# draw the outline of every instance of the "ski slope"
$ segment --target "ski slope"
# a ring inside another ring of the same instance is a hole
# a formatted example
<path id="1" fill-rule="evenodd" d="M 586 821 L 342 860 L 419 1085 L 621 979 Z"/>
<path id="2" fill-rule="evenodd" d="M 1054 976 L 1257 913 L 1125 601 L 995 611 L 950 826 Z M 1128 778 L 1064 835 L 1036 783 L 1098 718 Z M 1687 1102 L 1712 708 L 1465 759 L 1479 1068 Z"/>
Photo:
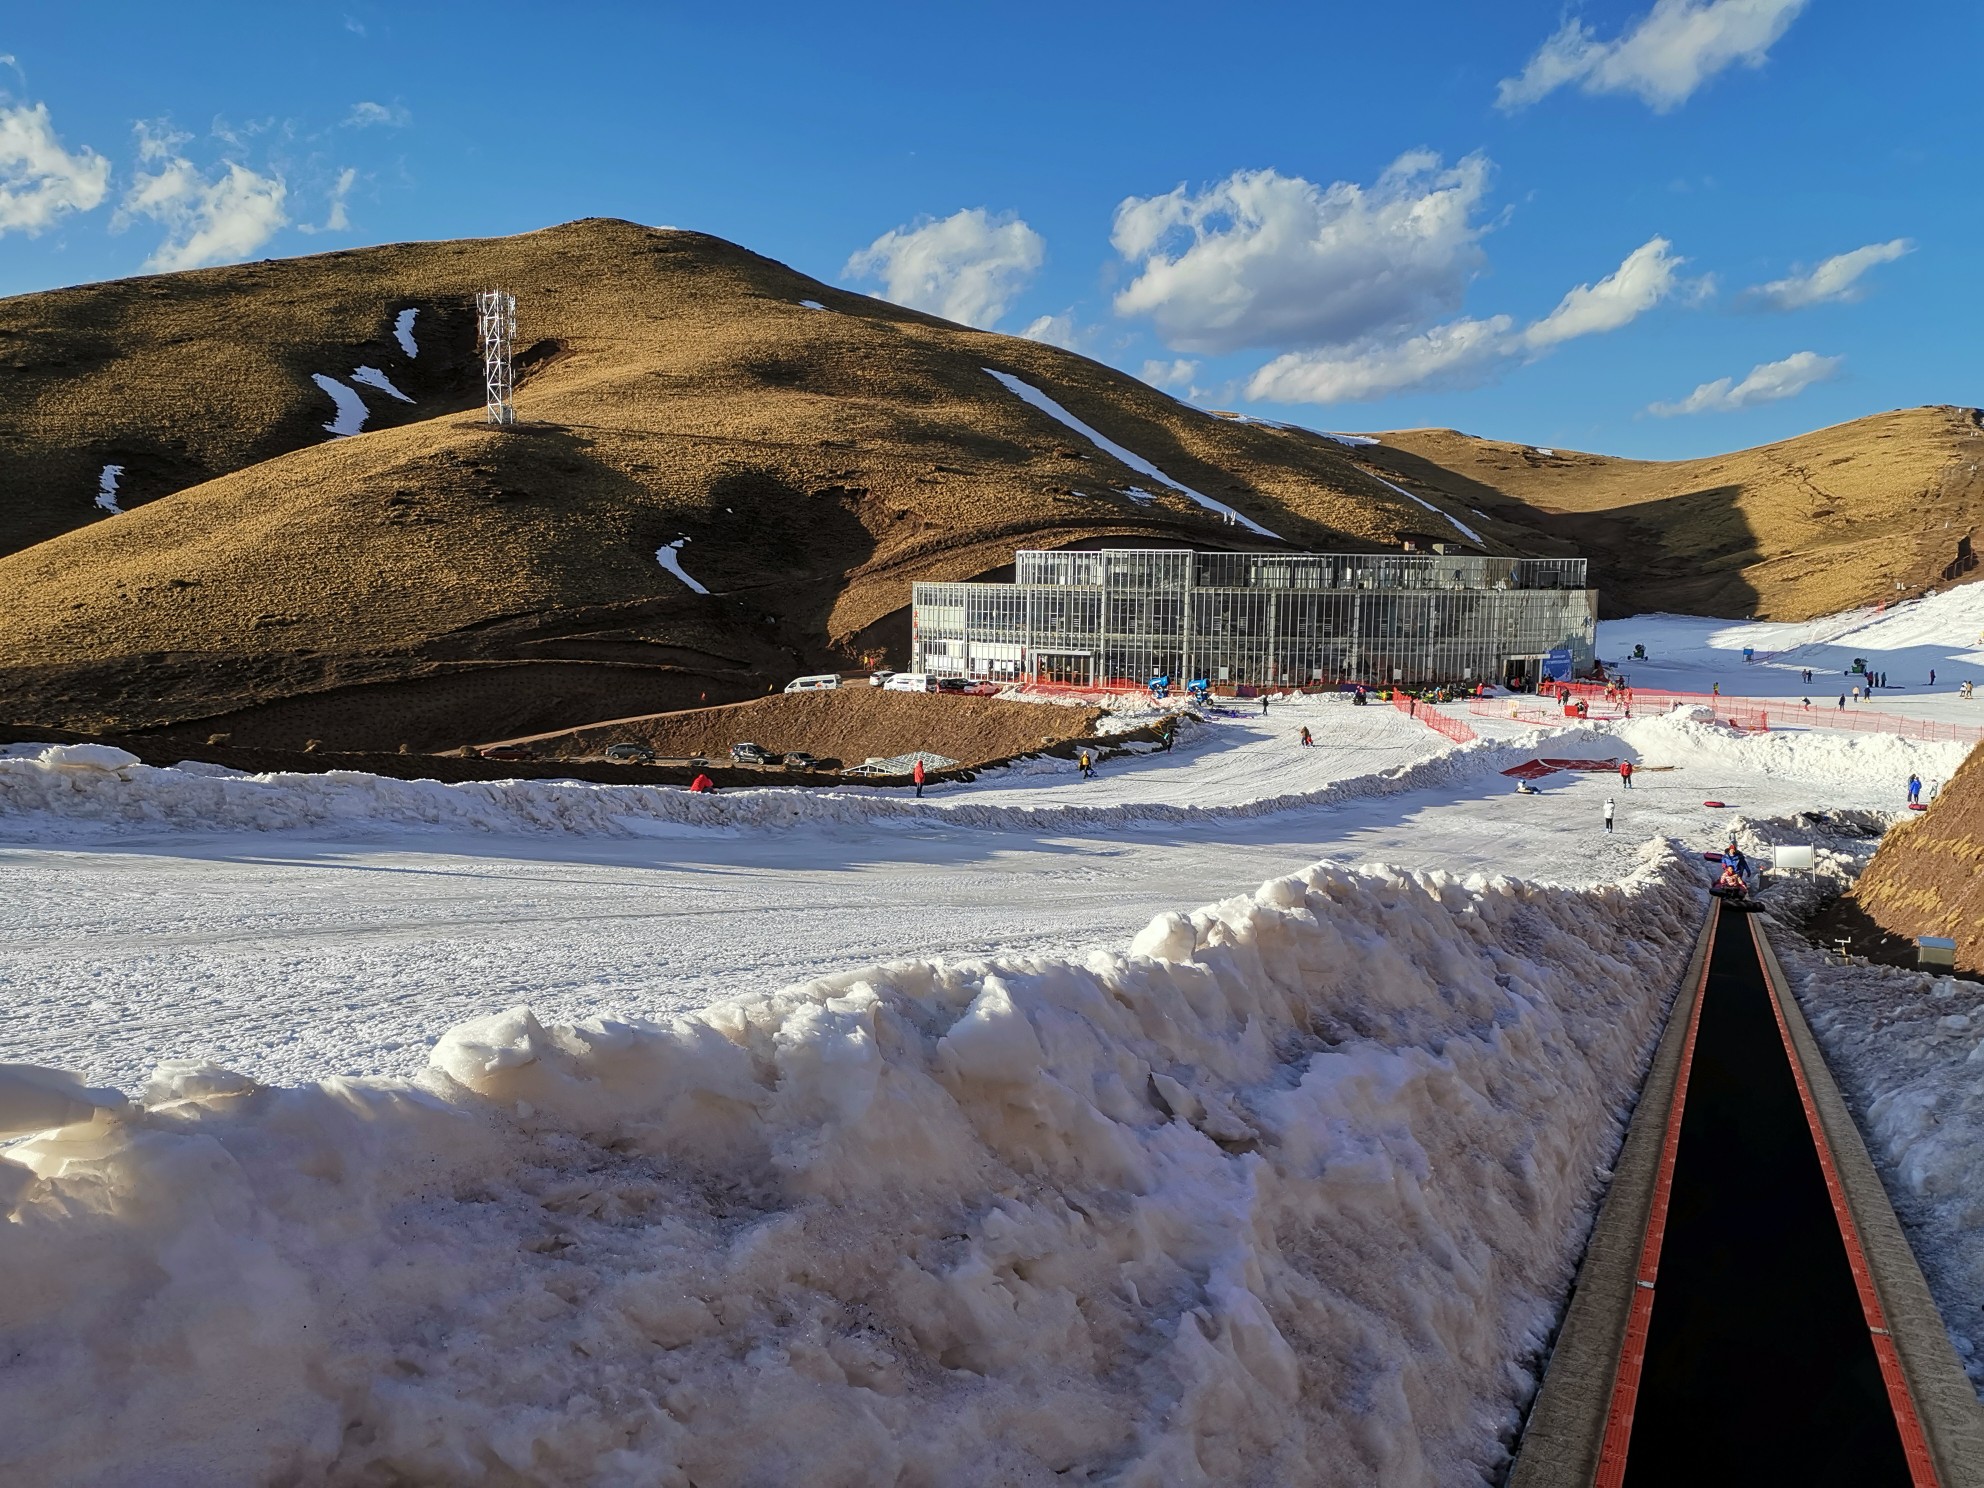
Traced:
<path id="1" fill-rule="evenodd" d="M 570 1482 L 988 1483 L 1309 1481 L 1321 1461 L 1345 1481 L 1445 1484 L 1496 1477 L 1701 907 L 1703 848 L 1797 838 L 1799 813 L 1826 810 L 1849 836 L 1897 815 L 1908 773 L 1947 780 L 1964 746 L 1815 731 L 1743 737 L 1683 715 L 1546 730 L 1481 719 L 1486 740 L 1460 749 L 1394 709 L 1318 697 L 1186 727 L 1176 748 L 1107 759 L 1095 781 L 1046 759 L 929 789 L 687 791 L 534 781 L 457 784 L 146 767 L 94 746 L 0 750 L 0 1214 L 0 1328 L 19 1367 L 0 1371 L 0 1481 L 230 1485 L 271 1481 Z M 1939 1251 L 1924 1262 L 1944 1308 L 1962 1308 L 1978 1269 L 1966 1218 L 1975 1010 L 1939 994 L 1891 1028 L 1880 978 L 1814 1021 L 1873 1121 L 1884 1173 Z M 1858 648 L 1945 645 L 1960 611 L 1838 621 Z M 1676 670 L 1722 666 L 1727 630 L 1644 619 Z M 1560 771 L 1520 796 L 1502 770 L 1535 756 L 1634 759 L 1638 777 Z M 1801 997 L 1824 1013 L 1826 970 L 1800 964 Z"/>

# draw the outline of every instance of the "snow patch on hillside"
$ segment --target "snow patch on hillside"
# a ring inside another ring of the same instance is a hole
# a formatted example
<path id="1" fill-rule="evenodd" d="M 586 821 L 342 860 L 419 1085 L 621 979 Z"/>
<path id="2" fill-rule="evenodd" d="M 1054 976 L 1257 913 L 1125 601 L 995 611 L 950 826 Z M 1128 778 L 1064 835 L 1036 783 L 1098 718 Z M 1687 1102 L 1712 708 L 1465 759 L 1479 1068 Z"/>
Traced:
<path id="1" fill-rule="evenodd" d="M 418 312 L 418 308 L 406 308 L 399 311 L 395 321 L 394 334 L 403 353 L 410 358 L 417 358 L 418 348 L 413 332 L 414 325 Z"/>
<path id="2" fill-rule="evenodd" d="M 325 430 L 336 437 L 347 437 L 359 433 L 368 416 L 368 411 L 361 396 L 352 388 L 338 379 L 320 373 L 312 375 L 312 379 L 334 402 L 336 410 L 333 420 L 323 425 Z"/>
<path id="3" fill-rule="evenodd" d="M 599 1019 L 546 1028 L 524 1007 L 453 1028 L 419 1080 L 342 1079 L 273 1090 L 211 1065 L 165 1063 L 135 1104 L 38 1073 L 8 1083 L 24 1120 L 89 1118 L 5 1148 L 0 1160 L 0 1298 L 14 1367 L 0 1373 L 0 1475 L 23 1482 L 491 1481 L 682 1482 L 1208 1482 L 1342 1480 L 1453 1483 L 1491 1477 L 1504 1458 L 1701 905 L 1697 868 L 1655 843 L 1621 884 L 1578 893 L 1507 880 L 1319 865 L 1210 908 L 1158 917 L 1124 951 L 1061 959 L 896 962 L 717 1005 L 667 1024 Z"/>
<path id="4" fill-rule="evenodd" d="M 685 572 L 680 560 L 680 551 L 690 539 L 681 537 L 655 550 L 658 563 L 692 591 L 701 595 L 708 595 L 711 591 Z"/>
<path id="5" fill-rule="evenodd" d="M 1279 540 L 1279 536 L 1226 504 L 1217 501 L 1172 478 L 1149 461 L 1111 440 L 1072 415 L 1052 398 L 1013 375 L 990 368 L 982 369 L 1017 396 L 1079 434 L 1132 470 L 1184 495 L 1198 505 L 1258 534 Z"/>
<path id="6" fill-rule="evenodd" d="M 94 501 L 95 506 L 111 514 L 122 514 L 123 510 L 118 499 L 118 485 L 125 468 L 122 464 L 107 464 L 102 467 L 99 478 L 99 489 Z"/>
<path id="7" fill-rule="evenodd" d="M 351 381 L 373 387 L 400 401 L 411 404 L 416 401 L 396 387 L 385 372 L 370 366 L 359 366 L 351 375 Z"/>
<path id="8" fill-rule="evenodd" d="M 1416 503 L 1426 510 L 1444 518 L 1463 536 L 1478 545 L 1486 545 L 1480 534 L 1425 498 L 1366 469 L 1365 473 L 1397 493 Z"/>
<path id="9" fill-rule="evenodd" d="M 813 310 L 825 310 L 827 307 L 822 303 L 815 300 L 807 299 L 798 302 L 801 307 Z"/>

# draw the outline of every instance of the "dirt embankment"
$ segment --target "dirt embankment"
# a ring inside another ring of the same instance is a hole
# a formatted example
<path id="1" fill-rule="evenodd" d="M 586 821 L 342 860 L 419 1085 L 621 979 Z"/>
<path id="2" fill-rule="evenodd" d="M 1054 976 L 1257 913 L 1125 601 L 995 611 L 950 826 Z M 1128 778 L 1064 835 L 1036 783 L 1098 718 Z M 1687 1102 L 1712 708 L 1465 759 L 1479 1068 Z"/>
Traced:
<path id="1" fill-rule="evenodd" d="M 1958 967 L 1974 973 L 1984 973 L 1984 749 L 1974 750 L 1923 816 L 1890 832 L 1854 888 L 1849 902 L 1889 935 L 1912 940 L 1925 935 L 1954 937 Z"/>
<path id="2" fill-rule="evenodd" d="M 783 694 L 731 705 L 634 717 L 513 741 L 543 759 L 579 759 L 599 755 L 610 743 L 641 743 L 666 760 L 698 756 L 724 761 L 734 743 L 750 741 L 780 754 L 800 750 L 851 766 L 870 758 L 898 756 L 920 750 L 950 758 L 967 767 L 1003 759 L 1090 734 L 1104 711 L 1098 708 L 1053 706 L 973 696 L 892 692 L 860 683 L 825 692 Z"/>

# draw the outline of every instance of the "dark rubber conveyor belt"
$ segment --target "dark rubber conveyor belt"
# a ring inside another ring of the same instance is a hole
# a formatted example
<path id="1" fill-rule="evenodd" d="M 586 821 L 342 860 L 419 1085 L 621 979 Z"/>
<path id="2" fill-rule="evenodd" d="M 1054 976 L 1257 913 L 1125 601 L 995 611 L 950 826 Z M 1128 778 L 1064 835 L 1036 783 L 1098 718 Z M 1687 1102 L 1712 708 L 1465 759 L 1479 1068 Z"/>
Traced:
<path id="1" fill-rule="evenodd" d="M 1732 906 L 1713 909 L 1651 1071 L 1510 1479 L 1511 1488 L 1640 1488 L 1715 1482 L 1961 1488 L 1984 1484 L 1984 1420 L 1860 1141 L 1755 919 Z"/>

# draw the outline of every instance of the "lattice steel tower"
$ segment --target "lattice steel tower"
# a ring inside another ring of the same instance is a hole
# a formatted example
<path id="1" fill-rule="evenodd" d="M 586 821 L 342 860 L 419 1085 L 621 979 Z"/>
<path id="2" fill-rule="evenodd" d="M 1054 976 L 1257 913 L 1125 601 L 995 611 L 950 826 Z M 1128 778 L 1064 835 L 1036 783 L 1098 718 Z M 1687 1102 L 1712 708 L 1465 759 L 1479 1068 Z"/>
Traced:
<path id="1" fill-rule="evenodd" d="M 516 325 L 515 296 L 509 292 L 491 290 L 477 293 L 478 326 L 485 371 L 487 422 L 504 426 L 514 425 L 516 417 L 512 399 L 514 387 L 513 347 Z"/>

